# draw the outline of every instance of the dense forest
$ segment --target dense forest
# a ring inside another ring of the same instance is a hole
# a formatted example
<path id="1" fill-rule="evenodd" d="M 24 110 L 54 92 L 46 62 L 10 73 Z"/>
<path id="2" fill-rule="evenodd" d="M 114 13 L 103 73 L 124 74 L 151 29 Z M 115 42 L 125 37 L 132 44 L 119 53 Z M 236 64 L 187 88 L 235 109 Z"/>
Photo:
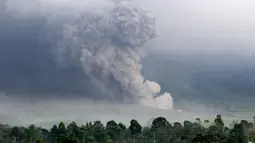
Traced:
<path id="1" fill-rule="evenodd" d="M 240 122 L 235 122 L 228 126 L 225 125 L 220 115 L 217 115 L 214 121 L 205 120 L 203 121 L 198 118 L 193 122 L 189 121 L 185 121 L 182 123 L 177 122 L 171 123 L 164 117 L 158 117 L 152 120 L 151 126 L 143 127 L 139 124 L 139 122 L 133 119 L 130 121 L 130 125 L 127 126 L 122 123 L 117 123 L 113 120 L 109 121 L 105 125 L 100 121 L 89 122 L 84 125 L 78 126 L 75 122 L 71 122 L 68 126 L 61 122 L 57 125 L 54 125 L 51 129 L 47 129 L 33 125 L 27 127 L 19 126 L 11 126 L 3 124 L 0 124 L 0 142 L 3 143 L 242 143 L 255 142 L 255 123 L 249 122 L 245 120 L 241 120 Z"/>

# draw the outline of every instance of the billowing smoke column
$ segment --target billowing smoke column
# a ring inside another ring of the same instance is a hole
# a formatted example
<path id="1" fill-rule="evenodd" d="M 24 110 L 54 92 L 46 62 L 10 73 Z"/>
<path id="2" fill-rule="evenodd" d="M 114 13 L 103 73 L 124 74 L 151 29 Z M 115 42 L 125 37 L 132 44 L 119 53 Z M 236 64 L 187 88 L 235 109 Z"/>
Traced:
<path id="1" fill-rule="evenodd" d="M 160 85 L 153 81 L 145 80 L 141 73 L 141 68 L 139 50 L 144 47 L 143 44 L 156 37 L 155 22 L 154 17 L 150 16 L 148 12 L 126 1 L 113 2 L 112 0 L 91 0 L 91 2 L 95 2 L 96 6 L 92 9 L 88 6 L 89 0 L 75 0 L 71 1 L 55 0 L 39 0 L 35 1 L 31 0 L 26 1 L 27 5 L 23 5 L 24 0 L 6 0 L 6 8 L 8 16 L 10 13 L 12 19 L 16 19 L 25 22 L 23 25 L 29 24 L 39 20 L 39 23 L 43 21 L 40 25 L 43 30 L 39 30 L 33 33 L 39 33 L 38 41 L 45 41 L 50 42 L 41 46 L 33 46 L 33 51 L 43 51 L 42 48 L 48 52 L 48 47 L 43 47 L 50 45 L 50 51 L 54 59 L 59 67 L 64 69 L 70 69 L 74 67 L 82 70 L 86 82 L 93 85 L 100 95 L 93 95 L 100 98 L 103 96 L 114 101 L 132 102 L 161 109 L 171 109 L 173 105 L 172 96 L 168 93 L 160 94 Z M 92 86 L 84 87 L 86 89 Z M 37 40 L 33 40 L 28 42 L 32 42 Z"/>
<path id="2" fill-rule="evenodd" d="M 173 105 L 172 96 L 168 93 L 160 94 L 160 85 L 156 82 L 145 80 L 141 73 L 140 57 L 138 53 L 138 49 L 149 40 L 155 37 L 156 33 L 155 28 L 155 18 L 147 14 L 148 12 L 127 2 L 115 2 L 112 8 L 103 14 L 92 14 L 84 13 L 70 22 L 64 24 L 63 28 L 62 39 L 57 41 L 56 45 L 54 45 L 52 50 L 55 55 L 58 64 L 63 66 L 71 61 L 75 62 L 79 62 L 83 69 L 85 74 L 90 77 L 93 83 L 102 93 L 110 96 L 113 98 L 131 99 L 135 102 L 146 106 L 150 106 L 163 109 L 171 109 Z M 113 83 L 119 86 L 112 86 Z"/>

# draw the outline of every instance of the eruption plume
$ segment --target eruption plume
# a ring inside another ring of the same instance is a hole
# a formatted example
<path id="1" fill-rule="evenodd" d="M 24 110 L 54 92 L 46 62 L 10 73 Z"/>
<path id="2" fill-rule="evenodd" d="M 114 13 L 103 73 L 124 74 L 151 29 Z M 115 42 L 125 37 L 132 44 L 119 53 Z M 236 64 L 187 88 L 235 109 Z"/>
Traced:
<path id="1" fill-rule="evenodd" d="M 110 4 L 103 8 L 103 12 L 98 9 L 93 11 L 81 10 L 74 11 L 65 7 L 64 7 L 66 11 L 71 11 L 68 16 L 64 13 L 52 15 L 49 19 L 47 16 L 47 35 L 49 35 L 51 40 L 51 52 L 58 66 L 62 68 L 67 68 L 71 65 L 77 65 L 82 68 L 84 73 L 92 83 L 103 95 L 113 99 L 113 100 L 120 99 L 124 101 L 129 100 L 136 103 L 157 108 L 166 109 L 171 109 L 173 105 L 172 96 L 168 93 L 160 93 L 161 88 L 159 84 L 153 81 L 145 80 L 141 73 L 142 65 L 141 67 L 140 60 L 139 49 L 144 47 L 143 44 L 156 37 L 155 18 L 146 11 L 132 3 L 125 1 L 121 1 L 117 2 L 111 1 Z M 44 14 L 48 14 L 51 12 L 40 12 L 40 17 Z M 55 12 L 53 7 L 48 7 L 49 11 Z M 55 34 L 59 38 L 53 38 Z M 75 7 L 79 7 L 82 5 L 75 5 Z M 12 4 L 16 4 L 15 0 Z"/>
<path id="2" fill-rule="evenodd" d="M 121 96 L 124 100 L 126 96 L 130 96 L 134 101 L 147 106 L 151 106 L 159 108 L 172 108 L 172 99 L 169 93 L 160 94 L 160 86 L 158 83 L 150 81 L 145 81 L 140 71 L 142 67 L 140 63 L 140 57 L 137 50 L 147 41 L 155 37 L 156 33 L 155 26 L 155 18 L 149 15 L 148 12 L 127 2 L 114 3 L 113 8 L 103 15 L 91 15 L 83 14 L 73 21 L 64 25 L 63 30 L 63 38 L 58 42 L 55 50 L 57 50 L 58 63 L 65 63 L 67 57 L 77 61 L 79 60 L 85 74 L 89 76 L 94 81 L 95 86 L 99 86 L 103 93 L 106 93 L 113 97 Z M 113 79 L 118 85 L 119 83 L 121 90 L 114 92 L 110 85 Z"/>

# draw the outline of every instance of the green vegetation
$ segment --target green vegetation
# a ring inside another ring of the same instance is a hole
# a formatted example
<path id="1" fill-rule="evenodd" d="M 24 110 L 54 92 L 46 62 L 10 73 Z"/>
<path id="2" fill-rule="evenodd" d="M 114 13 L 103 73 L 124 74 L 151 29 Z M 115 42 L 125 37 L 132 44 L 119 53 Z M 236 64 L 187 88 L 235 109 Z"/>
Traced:
<path id="1" fill-rule="evenodd" d="M 208 120 L 200 121 L 202 119 L 196 118 L 195 122 L 185 121 L 182 123 L 177 122 L 171 123 L 164 117 L 158 117 L 154 119 L 150 127 L 142 127 L 139 122 L 133 119 L 128 127 L 121 123 L 117 123 L 113 120 L 109 121 L 104 126 L 100 121 L 90 122 L 85 125 L 79 126 L 74 122 L 73 122 L 66 126 L 62 121 L 58 126 L 54 125 L 50 130 L 40 127 L 36 127 L 34 124 L 27 127 L 16 127 L 18 126 L 11 127 L 0 123 L 0 143 L 247 143 L 248 141 L 255 142 L 255 134 L 254 123 L 243 120 L 238 123 L 233 123 L 231 127 L 225 126 L 220 115 L 217 115 L 213 123 Z"/>

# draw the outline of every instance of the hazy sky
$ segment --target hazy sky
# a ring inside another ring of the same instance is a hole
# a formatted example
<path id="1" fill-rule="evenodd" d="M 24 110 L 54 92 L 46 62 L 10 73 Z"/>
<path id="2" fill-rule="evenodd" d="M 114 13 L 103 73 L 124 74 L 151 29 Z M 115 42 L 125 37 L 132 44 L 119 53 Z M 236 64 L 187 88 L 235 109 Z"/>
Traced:
<path id="1" fill-rule="evenodd" d="M 157 52 L 171 55 L 175 55 L 176 53 L 185 54 L 189 53 L 191 56 L 202 55 L 206 53 L 214 56 L 235 54 L 249 57 L 250 56 L 254 55 L 255 51 L 253 47 L 255 46 L 255 17 L 254 19 L 255 11 L 253 7 L 255 2 L 251 0 L 185 0 L 140 0 L 136 1 L 133 1 L 152 12 L 152 13 L 156 18 L 156 25 L 158 34 L 157 38 L 151 41 L 144 46 L 146 52 L 146 48 Z M 40 19 L 42 15 L 47 17 L 49 22 L 56 22 L 54 16 L 63 16 L 63 19 L 73 17 L 69 15 L 76 16 L 76 12 L 83 11 L 94 13 L 105 12 L 100 7 L 108 5 L 110 8 L 109 0 L 88 0 L 84 1 L 78 0 L 70 1 L 72 0 L 39 0 L 35 1 L 29 0 L 5 0 L 7 3 L 7 10 L 12 13 L 8 16 L 18 18 L 20 23 L 26 24 L 26 22 L 33 26 L 34 29 L 39 29 L 35 27 L 42 27 L 45 25 L 36 24 L 33 20 L 29 21 L 26 20 L 31 18 Z M 19 36 L 19 29 L 14 34 L 16 38 L 23 37 L 27 37 L 29 40 L 29 34 Z M 17 22 L 13 21 L 10 23 L 3 21 L 6 27 L 2 27 L 3 30 L 8 29 L 8 26 Z M 224 58 L 214 58 L 209 62 L 217 64 L 219 60 L 224 60 Z M 36 32 L 33 32 L 31 27 L 28 33 L 37 35 Z M 253 63 L 253 58 L 250 58 L 246 63 Z M 206 60 L 198 57 L 196 62 Z M 240 57 L 236 57 L 233 61 L 238 61 Z M 29 43 L 25 41 L 25 46 L 29 45 Z M 32 42 L 36 45 L 36 40 Z M 7 36 L 3 34 L 5 39 Z M 230 56 L 226 56 L 226 60 Z M 235 58 L 235 56 L 231 56 L 231 58 Z"/>
<path id="2" fill-rule="evenodd" d="M 233 89 L 242 91 L 235 96 L 240 96 L 247 91 L 252 97 L 255 91 L 250 87 L 255 83 L 254 66 L 253 58 L 246 60 L 240 60 L 239 57 L 231 56 L 231 61 L 223 61 L 229 57 L 216 58 L 217 55 L 228 55 L 235 54 L 247 57 L 254 55 L 255 40 L 255 11 L 254 7 L 255 3 L 253 0 L 136 0 L 132 1 L 139 3 L 143 7 L 151 11 L 156 18 L 156 25 L 158 34 L 157 38 L 151 41 L 144 46 L 145 51 L 149 50 L 163 54 L 165 56 L 158 55 L 152 58 L 148 57 L 144 60 L 151 59 L 149 62 L 145 62 L 144 67 L 145 78 L 152 78 L 163 85 L 164 90 L 172 92 L 174 98 L 185 95 L 181 93 L 189 93 L 193 98 L 197 98 L 198 94 L 207 98 L 206 93 L 210 93 L 211 98 L 215 95 L 219 98 L 225 95 L 232 95 Z M 73 0 L 5 0 L 8 4 L 7 10 L 14 10 L 18 13 L 13 12 L 6 23 L 1 17 L 2 1 L 0 0 L 0 30 L 6 30 L 8 34 L 0 33 L 0 49 L 2 45 L 4 47 L 0 51 L 0 65 L 7 67 L 0 71 L 0 77 L 7 79 L 0 82 L 0 88 L 8 86 L 8 89 L 15 90 L 12 86 L 15 82 L 19 86 L 37 91 L 37 85 L 54 85 L 54 81 L 61 81 L 55 83 L 61 85 L 65 88 L 73 86 L 80 88 L 78 80 L 80 78 L 78 74 L 73 74 L 71 70 L 64 73 L 60 74 L 54 69 L 50 72 L 52 65 L 48 64 L 42 48 L 44 45 L 38 45 L 36 38 L 39 34 L 35 31 L 40 29 L 39 33 L 43 31 L 44 25 L 39 23 L 42 16 L 47 16 L 49 22 L 56 22 L 52 13 L 57 13 L 57 16 L 63 16 L 61 20 L 69 20 L 65 18 L 73 18 L 80 10 L 95 13 L 100 13 L 105 11 L 101 7 L 109 4 L 107 0 Z M 78 103 L 70 102 L 62 101 L 58 103 L 57 102 L 32 104 L 28 106 L 26 102 L 6 102 L 0 106 L 9 107 L 10 112 L 3 108 L 0 111 L 0 119 L 6 121 L 17 118 L 20 122 L 26 124 L 29 120 L 26 119 L 30 117 L 37 123 L 44 122 L 50 122 L 52 114 L 56 115 L 54 120 L 58 120 L 66 117 L 66 114 L 73 114 L 72 120 L 81 120 L 86 117 L 74 111 L 83 111 L 89 114 L 92 111 L 87 109 L 92 106 L 93 102 L 83 105 L 83 101 Z M 106 108 L 105 114 L 113 114 L 109 118 L 113 116 L 129 120 L 134 117 L 135 119 L 139 114 L 144 121 L 152 116 L 152 110 L 138 107 L 134 107 L 137 113 L 127 109 L 127 105 L 116 105 L 118 110 L 111 106 L 105 105 L 99 105 L 94 108 L 95 114 L 89 119 L 104 118 L 101 114 L 101 110 Z M 170 55 L 189 54 L 193 56 L 201 55 L 205 54 L 214 55 L 209 62 L 205 57 L 199 57 L 194 61 L 184 61 L 180 62 L 181 57 L 175 56 L 176 62 L 172 60 Z M 198 105 L 195 108 L 196 103 L 188 104 L 185 101 L 184 105 L 192 107 L 195 110 L 202 109 L 200 113 L 204 113 L 208 112 L 204 105 Z M 196 114 L 188 115 L 183 113 L 182 118 L 185 117 L 193 118 Z M 19 49 L 19 45 L 27 48 L 28 52 Z M 28 111 L 28 114 L 20 116 L 19 113 Z M 52 112 L 48 112 L 47 106 L 49 104 Z M 19 23 L 25 27 L 19 29 Z M 128 116 L 118 114 L 126 112 Z M 208 117 L 214 116 L 215 110 Z M 71 109 L 62 113 L 65 108 Z M 37 114 L 43 112 L 42 116 Z M 198 63 L 204 66 L 197 66 Z M 12 27 L 16 30 L 12 32 Z M 31 30 L 26 32 L 26 28 Z M 11 53 L 15 53 L 12 55 L 7 55 Z M 57 87 L 53 86 L 53 90 Z M 166 111 L 162 114 L 166 115 Z M 38 115 L 41 119 L 37 118 Z M 33 39 L 31 43 L 29 41 Z"/>
<path id="3" fill-rule="evenodd" d="M 183 52 L 187 52 L 191 50 L 195 52 L 213 52 L 211 51 L 220 52 L 238 52 L 248 54 L 253 54 L 255 50 L 254 51 L 255 41 L 254 43 L 255 35 L 255 10 L 254 8 L 255 2 L 251 0 L 175 0 L 160 0 L 156 1 L 152 0 L 141 0 L 143 6 L 153 11 L 157 19 L 157 27 L 159 35 L 159 38 L 154 41 L 156 45 L 153 49 L 168 50 L 179 50 Z"/>
<path id="4" fill-rule="evenodd" d="M 190 51 L 199 52 L 213 52 L 211 51 L 220 52 L 235 52 L 247 54 L 253 54 L 255 50 L 253 50 L 255 45 L 254 38 L 255 40 L 255 10 L 254 8 L 255 2 L 251 0 L 175 0 L 139 0 L 133 2 L 138 2 L 141 6 L 151 11 L 156 16 L 156 20 L 159 37 L 157 39 L 150 43 L 152 49 L 160 50 L 178 50 L 184 52 Z M 101 11 L 99 7 L 103 5 L 108 5 L 108 0 L 98 0 L 94 1 L 88 0 L 82 2 L 79 0 L 75 0 L 70 3 L 70 0 L 66 0 L 62 1 L 58 0 L 37 0 L 37 2 L 24 2 L 24 0 L 7 0 L 11 8 L 20 9 L 28 15 L 40 15 L 44 13 L 49 13 L 52 11 L 58 11 L 58 13 L 69 14 L 73 11 L 81 9 L 86 9 L 91 12 L 96 12 Z"/>

